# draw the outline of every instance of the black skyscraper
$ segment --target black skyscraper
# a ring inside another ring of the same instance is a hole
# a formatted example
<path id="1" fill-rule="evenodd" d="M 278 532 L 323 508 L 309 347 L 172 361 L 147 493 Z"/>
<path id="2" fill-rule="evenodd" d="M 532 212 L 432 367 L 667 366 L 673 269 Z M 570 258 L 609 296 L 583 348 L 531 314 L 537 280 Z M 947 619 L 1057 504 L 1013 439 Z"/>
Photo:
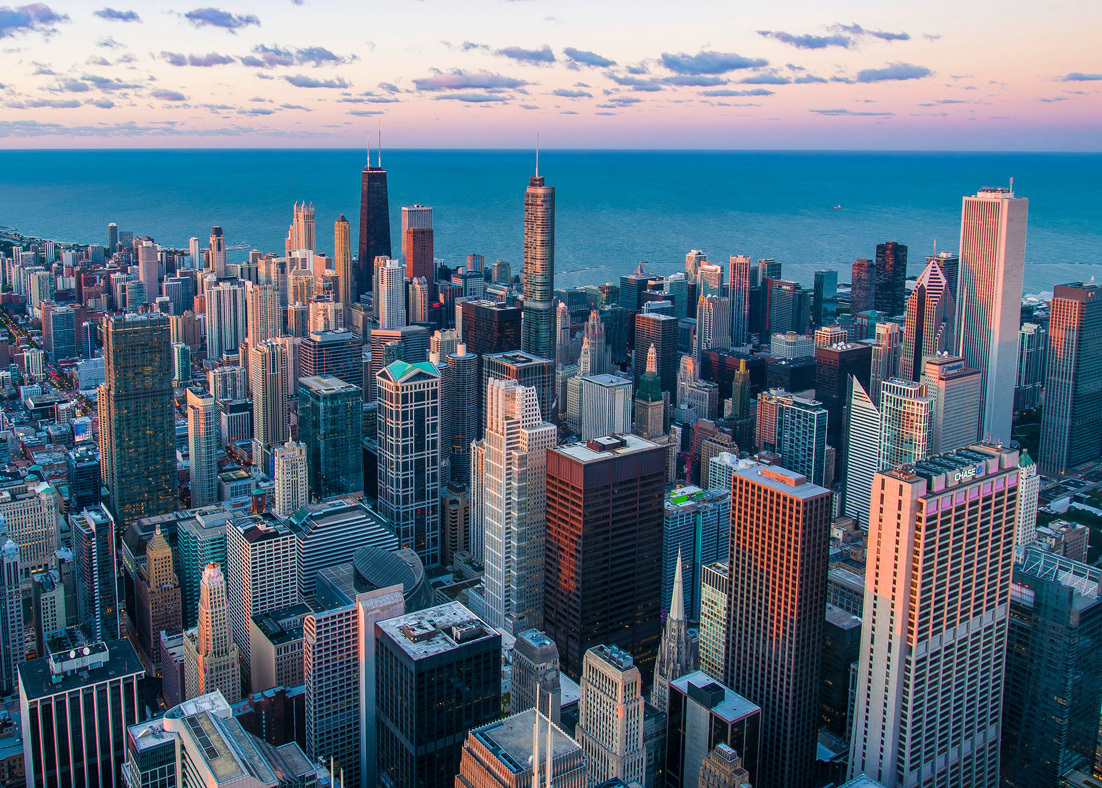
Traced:
<path id="1" fill-rule="evenodd" d="M 875 308 L 889 315 L 898 315 L 904 313 L 906 297 L 905 286 L 907 263 L 907 246 L 891 241 L 877 245 L 875 263 Z"/>
<path id="2" fill-rule="evenodd" d="M 361 202 L 359 236 L 357 273 L 354 296 L 357 302 L 361 293 L 373 290 L 374 260 L 379 256 L 390 257 L 392 253 L 387 180 L 387 171 L 381 167 L 381 150 L 377 166 L 370 165 L 370 150 L 369 161 L 362 171 L 361 184 Z"/>

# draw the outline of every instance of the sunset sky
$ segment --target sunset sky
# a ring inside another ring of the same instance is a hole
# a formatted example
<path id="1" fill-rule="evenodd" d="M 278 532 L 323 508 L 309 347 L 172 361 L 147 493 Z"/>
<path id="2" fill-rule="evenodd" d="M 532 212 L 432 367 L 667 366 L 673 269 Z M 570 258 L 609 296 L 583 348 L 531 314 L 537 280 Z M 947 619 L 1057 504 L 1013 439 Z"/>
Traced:
<path id="1" fill-rule="evenodd" d="M 1093 1 L 848 2 L 581 2 L 577 0 L 314 0 L 141 2 L 118 5 L 52 1 L 0 9 L 0 147 L 362 147 L 371 131 L 382 128 L 384 145 L 396 147 L 528 147 L 538 130 L 549 148 L 706 148 L 1102 150 L 1102 2 Z"/>

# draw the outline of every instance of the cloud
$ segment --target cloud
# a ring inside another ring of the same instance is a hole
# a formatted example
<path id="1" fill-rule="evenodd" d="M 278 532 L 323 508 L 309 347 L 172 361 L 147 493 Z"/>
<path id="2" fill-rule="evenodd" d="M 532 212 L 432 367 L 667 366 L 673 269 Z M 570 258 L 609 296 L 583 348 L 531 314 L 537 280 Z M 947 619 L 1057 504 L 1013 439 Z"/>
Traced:
<path id="1" fill-rule="evenodd" d="M 839 34 L 835 34 L 823 36 L 808 34 L 796 35 L 782 31 L 757 30 L 759 35 L 785 43 L 801 49 L 821 49 L 834 46 L 848 48 L 852 45 L 852 38 Z"/>
<path id="2" fill-rule="evenodd" d="M 895 113 L 889 112 L 865 111 L 855 111 L 839 108 L 833 109 L 811 109 L 810 112 L 821 115 L 828 116 L 858 116 L 862 117 L 879 116 L 894 116 Z"/>
<path id="3" fill-rule="evenodd" d="M 727 84 L 727 80 L 723 77 L 702 75 L 675 75 L 666 77 L 661 80 L 664 84 L 683 87 L 712 87 Z"/>
<path id="4" fill-rule="evenodd" d="M 524 104 L 517 105 L 522 109 L 529 110 L 537 110 L 540 108 L 536 105 Z"/>
<path id="5" fill-rule="evenodd" d="M 828 83 L 827 79 L 815 75 L 807 74 L 803 74 L 796 77 L 793 81 L 794 84 L 807 84 Z"/>
<path id="6" fill-rule="evenodd" d="M 571 47 L 566 47 L 563 51 L 564 56 L 573 63 L 586 66 L 605 67 L 616 65 L 616 62 L 591 51 L 581 50 Z"/>
<path id="7" fill-rule="evenodd" d="M 289 104 L 285 103 L 280 105 L 282 109 L 297 110 L 305 111 L 309 112 L 313 110 L 300 104 Z"/>
<path id="8" fill-rule="evenodd" d="M 92 89 L 86 82 L 72 78 L 65 78 L 58 82 L 58 84 L 49 89 L 57 92 L 76 93 L 88 92 Z"/>
<path id="9" fill-rule="evenodd" d="M 188 20 L 195 27 L 200 28 L 208 26 L 220 28 L 236 34 L 236 30 L 252 25 L 259 26 L 260 22 L 259 18 L 252 14 L 242 15 L 236 15 L 223 10 L 211 7 L 205 7 L 192 10 L 184 14 L 184 18 Z"/>
<path id="10" fill-rule="evenodd" d="M 105 97 L 100 98 L 87 101 L 86 104 L 98 107 L 104 109 L 109 109 L 116 106 L 114 101 Z"/>
<path id="11" fill-rule="evenodd" d="M 526 49 L 515 46 L 507 47 L 496 50 L 495 54 L 520 62 L 538 65 L 543 65 L 555 62 L 555 55 L 547 44 L 539 49 Z"/>
<path id="12" fill-rule="evenodd" d="M 55 23 L 70 21 L 68 15 L 55 11 L 44 3 L 33 3 L 26 5 L 14 7 L 0 6 L 0 39 L 26 33 L 38 32 L 47 35 L 56 32 Z"/>
<path id="13" fill-rule="evenodd" d="M 254 107 L 247 109 L 238 109 L 236 113 L 240 115 L 259 116 L 266 116 L 274 114 L 276 110 L 264 107 Z"/>
<path id="14" fill-rule="evenodd" d="M 386 82 L 379 82 L 377 87 L 382 90 L 389 93 L 400 93 L 401 91 L 397 86 L 392 83 Z"/>
<path id="15" fill-rule="evenodd" d="M 931 70 L 923 66 L 896 62 L 879 69 L 866 69 L 859 71 L 856 79 L 857 83 L 872 83 L 886 81 L 899 81 L 925 78 L 932 74 Z"/>
<path id="16" fill-rule="evenodd" d="M 104 48 L 117 49 L 123 48 L 125 46 L 112 37 L 111 36 L 97 40 L 97 46 Z"/>
<path id="17" fill-rule="evenodd" d="M 744 78 L 738 81 L 743 84 L 783 85 L 791 83 L 792 79 L 786 76 L 769 73 L 759 73 Z"/>
<path id="18" fill-rule="evenodd" d="M 1045 103 L 1053 103 L 1060 102 L 1068 100 L 1066 96 L 1050 97 L 1042 97 L 1037 100 Z"/>
<path id="19" fill-rule="evenodd" d="M 583 90 L 557 89 L 551 92 L 553 95 L 565 98 L 593 98 L 592 94 Z"/>
<path id="20" fill-rule="evenodd" d="M 663 65 L 668 69 L 677 73 L 698 75 L 703 74 L 723 74 L 731 71 L 752 68 L 760 68 L 768 65 L 768 61 L 760 58 L 749 58 L 733 53 L 720 53 L 708 51 L 701 51 L 695 55 L 663 53 L 660 59 Z"/>
<path id="21" fill-rule="evenodd" d="M 384 112 L 377 110 L 368 110 L 354 109 L 348 111 L 348 115 L 364 117 L 367 116 L 375 116 L 382 115 Z"/>
<path id="22" fill-rule="evenodd" d="M 464 92 L 462 93 L 451 93 L 434 96 L 438 100 L 451 100 L 470 103 L 507 102 L 512 100 L 510 96 L 498 94 L 476 93 Z"/>
<path id="23" fill-rule="evenodd" d="M 75 108 L 81 106 L 81 101 L 74 99 L 32 99 L 22 103 L 28 108 Z"/>
<path id="24" fill-rule="evenodd" d="M 962 104 L 971 103 L 965 100 L 955 99 L 942 99 L 932 102 L 919 104 L 919 106 L 928 107 L 932 107 L 940 105 Z"/>
<path id="25" fill-rule="evenodd" d="M 629 96 L 613 96 L 608 99 L 608 103 L 614 106 L 626 106 L 641 103 L 643 99 Z"/>
<path id="26" fill-rule="evenodd" d="M 854 23 L 850 25 L 838 24 L 831 29 L 852 35 L 865 36 L 869 36 L 886 41 L 906 41 L 910 40 L 910 35 L 904 32 L 898 33 L 869 30 L 864 28 L 860 25 Z"/>
<path id="27" fill-rule="evenodd" d="M 92 56 L 85 61 L 85 65 L 96 66 L 110 66 L 111 62 L 104 58 L 100 56 Z"/>
<path id="28" fill-rule="evenodd" d="M 705 90 L 701 95 L 712 97 L 737 97 L 760 96 L 767 96 L 774 95 L 774 91 L 763 88 L 754 88 L 745 90 L 727 89 Z"/>
<path id="29" fill-rule="evenodd" d="M 1060 81 L 1068 82 L 1102 81 L 1102 73 L 1069 72 L 1062 77 Z"/>
<path id="30" fill-rule="evenodd" d="M 160 57 L 173 66 L 187 66 L 208 68 L 214 66 L 231 64 L 235 62 L 233 57 L 212 52 L 202 55 L 185 55 L 178 53 L 162 51 Z"/>
<path id="31" fill-rule="evenodd" d="M 398 103 L 402 100 L 392 97 L 377 96 L 370 94 L 365 94 L 360 96 L 345 96 L 338 99 L 338 103 L 350 103 L 354 104 L 375 103 Z"/>
<path id="32" fill-rule="evenodd" d="M 111 21 L 126 22 L 141 22 L 141 18 L 137 12 L 133 10 L 119 10 L 107 7 L 102 9 L 94 11 L 94 15 L 103 19 Z"/>
<path id="33" fill-rule="evenodd" d="M 266 136 L 303 138 L 312 136 L 310 132 L 265 128 L 252 125 L 244 126 L 218 127 L 207 129 L 181 128 L 173 121 L 165 121 L 142 125 L 132 121 L 114 124 L 100 124 L 80 126 L 31 120 L 0 121 L 0 138 L 11 137 L 31 138 L 45 136 L 90 137 L 103 138 L 148 136 L 163 137 L 223 137 L 262 134 Z"/>
<path id="34" fill-rule="evenodd" d="M 606 76 L 618 85 L 625 87 L 631 87 L 633 91 L 652 92 L 662 91 L 662 85 L 655 80 L 651 79 L 642 79 L 632 76 L 621 76 L 611 73 Z"/>
<path id="35" fill-rule="evenodd" d="M 294 86 L 305 88 L 348 88 L 349 84 L 346 80 L 340 77 L 333 79 L 318 79 L 304 75 L 285 75 L 283 79 Z"/>
<path id="36" fill-rule="evenodd" d="M 416 90 L 424 91 L 478 89 L 486 90 L 499 89 L 515 89 L 531 84 L 526 81 L 483 70 L 475 72 L 458 69 L 453 69 L 447 72 L 434 69 L 431 76 L 413 80 Z"/>
<path id="37" fill-rule="evenodd" d="M 166 89 L 157 89 L 150 93 L 151 97 L 159 100 L 171 102 L 179 102 L 187 100 L 187 96 L 178 91 Z"/>
<path id="38" fill-rule="evenodd" d="M 84 74 L 80 79 L 84 81 L 90 83 L 93 87 L 102 91 L 109 92 L 120 90 L 137 89 L 143 86 L 139 84 L 133 83 L 126 83 L 119 79 L 90 74 Z"/>
<path id="39" fill-rule="evenodd" d="M 296 50 L 296 61 L 303 64 L 312 64 L 315 66 L 341 64 L 345 64 L 349 60 L 337 55 L 325 47 L 316 46 L 312 46 Z"/>

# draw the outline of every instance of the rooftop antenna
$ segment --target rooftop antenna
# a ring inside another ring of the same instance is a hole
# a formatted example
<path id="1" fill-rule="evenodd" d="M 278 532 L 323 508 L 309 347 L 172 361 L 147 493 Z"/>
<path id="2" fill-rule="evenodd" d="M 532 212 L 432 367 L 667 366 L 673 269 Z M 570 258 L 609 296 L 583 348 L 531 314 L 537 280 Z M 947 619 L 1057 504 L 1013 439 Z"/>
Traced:
<path id="1" fill-rule="evenodd" d="M 935 237 L 933 247 L 933 256 L 936 257 L 937 255 L 937 241 Z"/>
<path id="2" fill-rule="evenodd" d="M 370 133 L 369 132 L 367 142 L 367 165 L 370 169 L 371 150 L 370 137 Z"/>
<path id="3" fill-rule="evenodd" d="M 535 176 L 538 177 L 539 175 L 539 133 L 537 130 L 536 149 L 536 153 Z"/>
<path id="4" fill-rule="evenodd" d="M 532 759 L 533 766 L 532 783 L 532 788 L 540 788 L 539 779 L 539 720 L 540 716 L 539 707 L 539 686 L 537 682 L 536 689 L 536 711 L 533 734 L 533 747 L 534 749 Z"/>
<path id="5" fill-rule="evenodd" d="M 1014 178 L 1012 175 L 1009 180 L 1009 189 L 1011 193 L 1012 194 L 1013 194 L 1014 188 Z"/>
<path id="6" fill-rule="evenodd" d="M 381 151 L 382 147 L 381 142 L 381 123 L 378 132 L 378 154 L 377 152 L 378 160 L 378 168 L 382 170 L 381 161 Z"/>
<path id="7" fill-rule="evenodd" d="M 553 696 L 549 693 L 547 693 L 549 708 L 547 718 L 547 732 L 545 778 L 545 788 L 552 788 L 553 756 L 553 725 L 550 716 L 550 703 Z"/>

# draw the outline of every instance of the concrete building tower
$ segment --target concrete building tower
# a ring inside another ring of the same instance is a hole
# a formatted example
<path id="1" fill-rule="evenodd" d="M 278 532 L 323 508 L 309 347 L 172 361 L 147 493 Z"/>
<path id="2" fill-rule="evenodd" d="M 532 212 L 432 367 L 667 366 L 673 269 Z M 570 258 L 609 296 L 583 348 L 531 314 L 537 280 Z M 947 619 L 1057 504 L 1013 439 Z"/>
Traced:
<path id="1" fill-rule="evenodd" d="M 656 661 L 651 697 L 651 703 L 661 711 L 667 711 L 669 698 L 669 682 L 698 668 L 698 650 L 697 641 L 691 637 L 685 614 L 681 553 L 679 549 L 673 584 L 672 599 Z"/>
<path id="2" fill-rule="evenodd" d="M 916 381 L 920 379 L 926 359 L 948 349 L 952 340 L 955 307 L 944 272 L 936 262 L 930 262 L 919 277 L 907 303 L 905 326 L 898 375 L 903 379 Z"/>
<path id="3" fill-rule="evenodd" d="M 400 329 L 407 324 L 405 300 L 404 270 L 398 261 L 388 258 L 376 260 L 375 271 L 378 282 L 376 290 L 376 310 L 379 323 L 378 327 L 382 329 Z"/>
<path id="4" fill-rule="evenodd" d="M 879 405 L 881 387 L 884 382 L 899 375 L 900 360 L 904 336 L 897 323 L 879 322 L 876 326 L 875 344 L 872 345 L 869 394 L 875 404 Z M 905 376 L 905 379 L 917 379 Z"/>
<path id="5" fill-rule="evenodd" d="M 188 699 L 219 690 L 230 704 L 241 699 L 241 672 L 238 650 L 232 639 L 228 612 L 225 578 L 218 564 L 212 563 L 205 568 L 200 585 L 200 599 L 198 611 L 198 628 L 184 633 L 185 691 Z"/>
<path id="6" fill-rule="evenodd" d="M 173 551 L 162 534 L 158 523 L 153 537 L 146 546 L 146 561 L 140 571 L 140 575 L 135 589 L 139 636 L 146 653 L 154 664 L 159 664 L 160 634 L 163 630 L 171 635 L 182 631 L 181 589 L 173 567 Z"/>
<path id="7" fill-rule="evenodd" d="M 596 310 L 590 312 L 584 331 L 584 338 L 588 345 L 589 375 L 605 374 L 611 372 L 611 365 L 609 348 L 607 343 L 604 323 Z"/>
<path id="8" fill-rule="evenodd" d="M 360 218 L 356 286 L 354 302 L 359 300 L 361 293 L 373 291 L 375 278 L 374 271 L 376 258 L 390 258 L 392 253 L 387 176 L 387 171 L 381 167 L 381 138 L 377 165 L 371 165 L 369 145 L 368 159 L 361 173 Z"/>
<path id="9" fill-rule="evenodd" d="M 2 519 L 0 519 L 0 692 L 7 693 L 11 692 L 18 686 L 18 669 L 24 658 L 25 652 L 25 641 L 21 592 L 20 587 L 19 546 L 7 536 L 4 531 Z"/>
<path id="10" fill-rule="evenodd" d="M 188 388 L 187 393 L 188 437 L 191 501 L 192 507 L 202 507 L 218 501 L 218 471 L 217 458 L 218 438 L 217 411 L 214 397 L 200 389 Z"/>
<path id="11" fill-rule="evenodd" d="M 289 440 L 272 450 L 274 465 L 274 496 L 275 500 L 274 513 L 282 517 L 289 517 L 308 502 L 308 480 L 306 454 L 306 446 L 302 443 Z"/>
<path id="12" fill-rule="evenodd" d="M 944 453 L 969 446 L 978 440 L 981 397 L 981 375 L 979 371 L 966 367 L 961 357 L 943 354 L 926 358 L 921 379 L 934 403 L 932 437 L 929 451 L 931 455 Z"/>
<path id="13" fill-rule="evenodd" d="M 640 381 L 635 400 L 635 432 L 644 438 L 651 439 L 666 434 L 665 423 L 666 398 L 660 387 L 657 371 L 657 357 L 653 343 L 648 350 L 646 370 Z"/>
<path id="14" fill-rule="evenodd" d="M 595 785 L 617 778 L 627 783 L 643 781 L 646 768 L 646 752 L 643 740 L 644 705 L 641 675 L 630 654 L 614 646 L 601 645 L 586 650 L 580 683 L 579 718 L 575 737 L 588 760 L 590 782 Z"/>
<path id="15" fill-rule="evenodd" d="M 270 473 L 271 452 L 273 447 L 283 444 L 289 437 L 286 377 L 289 360 L 285 346 L 276 340 L 262 341 L 250 354 L 251 372 L 249 377 L 252 391 L 253 419 L 253 466 L 262 474 Z"/>
<path id="16" fill-rule="evenodd" d="M 226 270 L 227 256 L 225 240 L 222 227 L 218 226 L 214 226 L 211 231 L 209 247 L 210 267 L 216 277 L 220 279 L 226 277 Z"/>
<path id="17" fill-rule="evenodd" d="M 342 306 L 346 314 L 345 324 L 351 323 L 347 315 L 350 311 L 352 305 L 358 301 L 355 281 L 356 277 L 351 254 L 351 236 L 350 225 L 343 212 L 334 224 L 334 256 L 335 268 L 338 278 L 338 285 L 337 300 Z"/>
<path id="18" fill-rule="evenodd" d="M 283 310 L 281 306 L 278 287 L 271 285 L 258 285 L 248 282 L 246 286 L 247 316 L 247 337 L 250 348 L 254 348 L 261 342 L 279 337 L 283 334 Z"/>

